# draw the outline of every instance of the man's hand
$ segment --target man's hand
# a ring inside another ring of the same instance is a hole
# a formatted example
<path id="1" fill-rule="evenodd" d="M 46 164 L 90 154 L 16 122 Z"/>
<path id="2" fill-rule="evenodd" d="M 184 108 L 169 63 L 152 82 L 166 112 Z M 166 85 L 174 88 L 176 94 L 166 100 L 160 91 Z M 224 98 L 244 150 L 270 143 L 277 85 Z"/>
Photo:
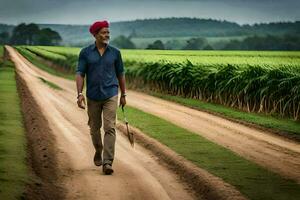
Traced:
<path id="1" fill-rule="evenodd" d="M 126 104 L 126 100 L 125 96 L 121 96 L 120 98 L 120 102 L 119 106 L 120 106 L 124 107 Z"/>
<path id="2" fill-rule="evenodd" d="M 79 108 L 85 109 L 85 105 L 86 105 L 85 101 L 85 97 L 83 95 L 79 95 L 77 99 L 77 103 Z"/>

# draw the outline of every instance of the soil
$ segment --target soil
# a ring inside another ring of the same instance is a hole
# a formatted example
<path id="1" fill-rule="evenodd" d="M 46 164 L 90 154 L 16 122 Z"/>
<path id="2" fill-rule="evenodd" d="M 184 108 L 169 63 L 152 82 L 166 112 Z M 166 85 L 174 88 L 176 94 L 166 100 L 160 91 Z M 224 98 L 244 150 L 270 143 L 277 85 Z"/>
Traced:
<path id="1" fill-rule="evenodd" d="M 31 180 L 26 189 L 21 199 L 42 199 L 49 200 L 51 199 L 56 200 L 63 199 L 65 193 L 64 188 L 59 185 L 59 177 L 57 173 L 57 156 L 56 158 L 57 151 L 55 147 L 56 141 L 50 129 L 46 118 L 42 114 L 37 103 L 31 94 L 24 80 L 16 73 L 16 78 L 18 91 L 21 101 L 21 105 L 26 133 L 27 145 L 27 161 L 30 173 Z"/>
<path id="2" fill-rule="evenodd" d="M 155 141 L 149 141 L 146 136 L 140 140 L 142 145 L 138 144 L 132 149 L 126 138 L 121 134 L 117 134 L 116 151 L 116 158 L 114 162 L 115 173 L 111 176 L 103 175 L 100 168 L 94 166 L 92 159 L 94 152 L 88 129 L 86 111 L 78 108 L 76 104 L 76 87 L 75 82 L 51 75 L 35 67 L 10 47 L 6 47 L 9 51 L 10 55 L 16 66 L 17 72 L 23 79 L 36 102 L 40 112 L 47 120 L 55 148 L 54 155 L 58 177 L 58 185 L 66 190 L 63 198 L 70 199 L 194 199 L 231 199 L 230 197 L 237 199 L 244 198 L 231 186 L 201 169 L 195 167 L 190 163 L 173 153 L 169 154 L 159 153 L 171 151 L 163 145 L 154 145 Z M 300 183 L 300 146 L 298 142 L 283 138 L 270 132 L 250 127 L 204 112 L 196 110 L 142 93 L 127 90 L 127 104 L 167 120 L 179 126 L 187 129 L 229 149 L 244 157 L 285 177 Z M 41 82 L 37 77 L 41 77 L 62 87 L 62 91 L 54 90 Z M 197 190 L 195 185 L 206 185 Z M 193 174 L 185 175 L 194 170 Z M 178 163 L 186 163 L 179 166 Z"/>
<path id="3" fill-rule="evenodd" d="M 228 120 L 219 116 L 216 116 L 209 113 L 186 107 L 179 104 L 157 98 L 143 93 L 132 91 L 127 92 L 128 105 L 135 107 L 145 112 L 153 114 L 191 131 L 229 149 L 245 158 L 271 170 L 287 178 L 294 180 L 298 183 L 300 183 L 300 146 L 299 142 L 278 135 L 271 132 L 261 130 Z"/>
<path id="4" fill-rule="evenodd" d="M 24 103 L 24 114 L 29 122 L 27 129 L 27 134 L 32 140 L 28 140 L 28 146 L 32 169 L 36 175 L 38 182 L 34 181 L 28 188 L 27 192 L 23 195 L 25 199 L 63 199 L 86 199 L 90 200 L 97 199 L 145 199 L 202 199 L 201 195 L 197 195 L 188 184 L 182 181 L 179 176 L 160 162 L 159 158 L 150 151 L 137 144 L 133 150 L 126 139 L 118 130 L 116 145 L 116 154 L 113 166 L 115 171 L 113 175 L 109 176 L 102 174 L 102 167 L 96 167 L 93 162 L 94 150 L 90 136 L 87 121 L 87 112 L 77 107 L 76 102 L 76 87 L 74 82 L 50 75 L 32 65 L 12 48 L 6 46 L 12 60 L 15 64 L 17 73 L 20 91 L 24 90 L 22 84 L 26 86 L 31 95 L 25 95 L 22 99 Z M 39 76 L 63 87 L 62 91 L 52 89 L 47 85 L 40 81 Z M 26 102 L 37 102 L 33 105 L 25 105 Z M 33 135 L 34 130 L 38 129 L 37 135 Z M 46 186 L 44 190 L 40 189 L 40 185 Z M 43 153 L 45 146 L 48 153 Z M 33 114 L 27 116 L 32 109 Z M 40 172 L 41 167 L 44 171 Z M 41 116 L 39 119 L 37 113 Z"/>

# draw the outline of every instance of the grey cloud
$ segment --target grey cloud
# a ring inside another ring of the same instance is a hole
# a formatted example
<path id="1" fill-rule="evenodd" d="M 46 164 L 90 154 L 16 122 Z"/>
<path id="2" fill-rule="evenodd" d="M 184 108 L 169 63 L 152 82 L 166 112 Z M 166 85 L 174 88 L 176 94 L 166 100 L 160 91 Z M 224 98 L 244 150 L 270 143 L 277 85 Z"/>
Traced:
<path id="1" fill-rule="evenodd" d="M 254 0 L 250 1 L 234 0 L 144 0 L 88 0 L 86 1 L 78 0 L 0 0 L 0 15 L 0 23 L 11 23 L 16 24 L 22 22 L 51 23 L 90 24 L 92 21 L 105 18 L 111 21 L 123 21 L 148 18 L 171 17 L 195 17 L 204 18 L 223 19 L 240 23 L 250 23 L 276 21 L 300 20 L 300 1 L 296 0 L 287 0 L 283 1 L 277 0 Z"/>

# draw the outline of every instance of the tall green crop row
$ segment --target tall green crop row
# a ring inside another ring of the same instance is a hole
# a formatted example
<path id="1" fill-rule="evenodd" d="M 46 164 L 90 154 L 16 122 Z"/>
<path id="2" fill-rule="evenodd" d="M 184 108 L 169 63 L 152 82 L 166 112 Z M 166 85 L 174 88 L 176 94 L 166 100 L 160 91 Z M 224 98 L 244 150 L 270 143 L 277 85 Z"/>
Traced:
<path id="1" fill-rule="evenodd" d="M 71 55 L 65 54 L 67 55 L 61 55 L 61 54 L 49 51 L 46 50 L 35 46 L 24 46 L 20 48 L 24 48 L 34 54 L 46 60 L 50 61 L 63 69 L 64 71 L 69 72 L 74 72 L 77 64 L 78 58 L 76 55 Z"/>
<path id="2" fill-rule="evenodd" d="M 300 75 L 299 52 L 248 52 L 236 51 L 232 52 L 228 51 L 215 52 L 207 51 L 162 51 L 122 50 L 123 59 L 127 70 L 126 75 L 128 82 L 131 87 L 146 87 L 152 90 L 170 94 L 193 98 L 241 109 L 251 112 L 261 112 L 273 114 L 278 114 L 282 116 L 289 117 L 299 120 L 300 106 Z M 26 46 L 27 50 L 41 57 L 59 65 L 74 73 L 77 65 L 80 48 L 48 47 L 41 46 L 33 47 Z M 193 62 L 187 60 L 183 62 L 184 57 L 192 58 Z M 175 60 L 179 56 L 180 62 Z"/>
<path id="3" fill-rule="evenodd" d="M 185 63 L 179 63 L 175 64 L 166 62 L 154 63 L 144 63 L 143 66 L 135 67 L 129 67 L 126 73 L 126 77 L 131 87 L 141 87 L 145 86 L 154 91 L 198 99 L 203 100 L 208 102 L 212 102 L 253 112 L 275 113 L 286 117 L 290 117 L 299 120 L 300 98 L 300 72 L 299 68 L 288 66 L 277 67 L 275 68 L 256 65 L 248 65 L 241 67 L 238 65 L 195 65 L 188 61 Z"/>
<path id="4" fill-rule="evenodd" d="M 210 65 L 219 64 L 249 65 L 247 64 L 256 65 L 256 64 L 263 65 L 270 65 L 274 67 L 279 67 L 283 65 L 295 66 L 299 66 L 300 60 L 300 52 L 296 51 L 290 52 L 292 51 L 201 51 L 189 51 L 155 50 L 122 50 L 122 55 L 125 61 L 140 62 L 144 63 L 147 62 L 160 62 L 160 60 L 164 60 L 173 63 L 185 62 L 187 58 L 194 64 Z"/>

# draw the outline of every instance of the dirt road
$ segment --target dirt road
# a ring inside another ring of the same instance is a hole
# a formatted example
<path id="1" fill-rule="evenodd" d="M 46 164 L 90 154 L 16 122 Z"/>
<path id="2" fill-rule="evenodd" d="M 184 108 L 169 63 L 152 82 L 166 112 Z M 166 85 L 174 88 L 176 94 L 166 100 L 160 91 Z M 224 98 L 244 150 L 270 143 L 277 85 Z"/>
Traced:
<path id="1" fill-rule="evenodd" d="M 118 137 L 117 142 L 117 158 L 115 162 L 115 168 L 118 175 L 113 177 L 95 176 L 100 173 L 97 168 L 93 166 L 90 159 L 93 155 L 93 151 L 88 132 L 87 125 L 83 122 L 87 121 L 85 111 L 79 110 L 75 104 L 76 91 L 74 82 L 66 80 L 53 76 L 34 67 L 24 59 L 19 56 L 13 49 L 9 49 L 18 69 L 26 80 L 30 85 L 35 97 L 43 105 L 43 111 L 50 123 L 52 128 L 58 139 L 58 145 L 62 153 L 71 158 L 68 161 L 62 160 L 63 166 L 71 165 L 76 176 L 70 180 L 70 189 L 69 198 L 75 198 L 76 191 L 80 191 L 80 187 L 85 183 L 85 193 L 79 193 L 80 197 L 89 197 L 91 200 L 94 194 L 89 194 L 90 188 L 99 196 L 104 195 L 112 199 L 116 199 L 120 198 L 120 193 L 129 195 L 123 199 L 171 199 L 175 197 L 178 199 L 189 199 L 193 198 L 176 177 L 157 163 L 151 154 L 139 146 L 133 151 L 129 147 L 127 141 L 122 137 Z M 129 105 L 137 108 L 165 119 L 205 137 L 231 150 L 244 157 L 270 169 L 275 172 L 294 180 L 300 183 L 300 144 L 280 137 L 267 132 L 260 131 L 207 113 L 195 110 L 173 103 L 140 93 L 132 91 L 128 91 L 128 96 L 127 100 Z M 51 90 L 45 85 L 41 84 L 37 78 L 38 75 L 60 86 L 65 90 L 59 92 Z M 113 187 L 111 191 L 103 186 L 103 180 L 108 180 Z"/>
<path id="2" fill-rule="evenodd" d="M 298 143 L 267 132 L 265 132 L 236 123 L 230 121 L 217 116 L 182 106 L 178 104 L 156 98 L 139 92 L 129 91 L 128 94 L 128 104 L 144 111 L 160 117 L 172 122 L 177 125 L 194 132 L 231 150 L 244 157 L 270 169 L 288 178 L 295 180 L 300 184 L 300 144 Z"/>
<path id="3" fill-rule="evenodd" d="M 61 179 L 63 187 L 67 188 L 66 199 L 108 199 L 112 200 L 117 199 L 141 199 L 145 200 L 162 199 L 198 199 L 189 188 L 189 187 L 180 181 L 178 176 L 169 171 L 166 167 L 160 165 L 158 159 L 150 152 L 137 144 L 133 150 L 125 137 L 121 134 L 117 134 L 116 149 L 116 158 L 114 162 L 115 173 L 111 176 L 106 176 L 102 174 L 101 168 L 94 166 L 92 159 L 94 154 L 93 146 L 91 141 L 87 124 L 87 112 L 76 107 L 76 90 L 74 82 L 69 81 L 54 77 L 36 68 L 30 64 L 13 49 L 7 46 L 8 50 L 19 74 L 25 81 L 34 98 L 40 107 L 48 122 L 57 142 L 57 146 L 59 154 L 57 156 Z M 40 81 L 38 77 L 42 77 L 55 83 L 63 87 L 64 91 L 55 91 Z"/>

